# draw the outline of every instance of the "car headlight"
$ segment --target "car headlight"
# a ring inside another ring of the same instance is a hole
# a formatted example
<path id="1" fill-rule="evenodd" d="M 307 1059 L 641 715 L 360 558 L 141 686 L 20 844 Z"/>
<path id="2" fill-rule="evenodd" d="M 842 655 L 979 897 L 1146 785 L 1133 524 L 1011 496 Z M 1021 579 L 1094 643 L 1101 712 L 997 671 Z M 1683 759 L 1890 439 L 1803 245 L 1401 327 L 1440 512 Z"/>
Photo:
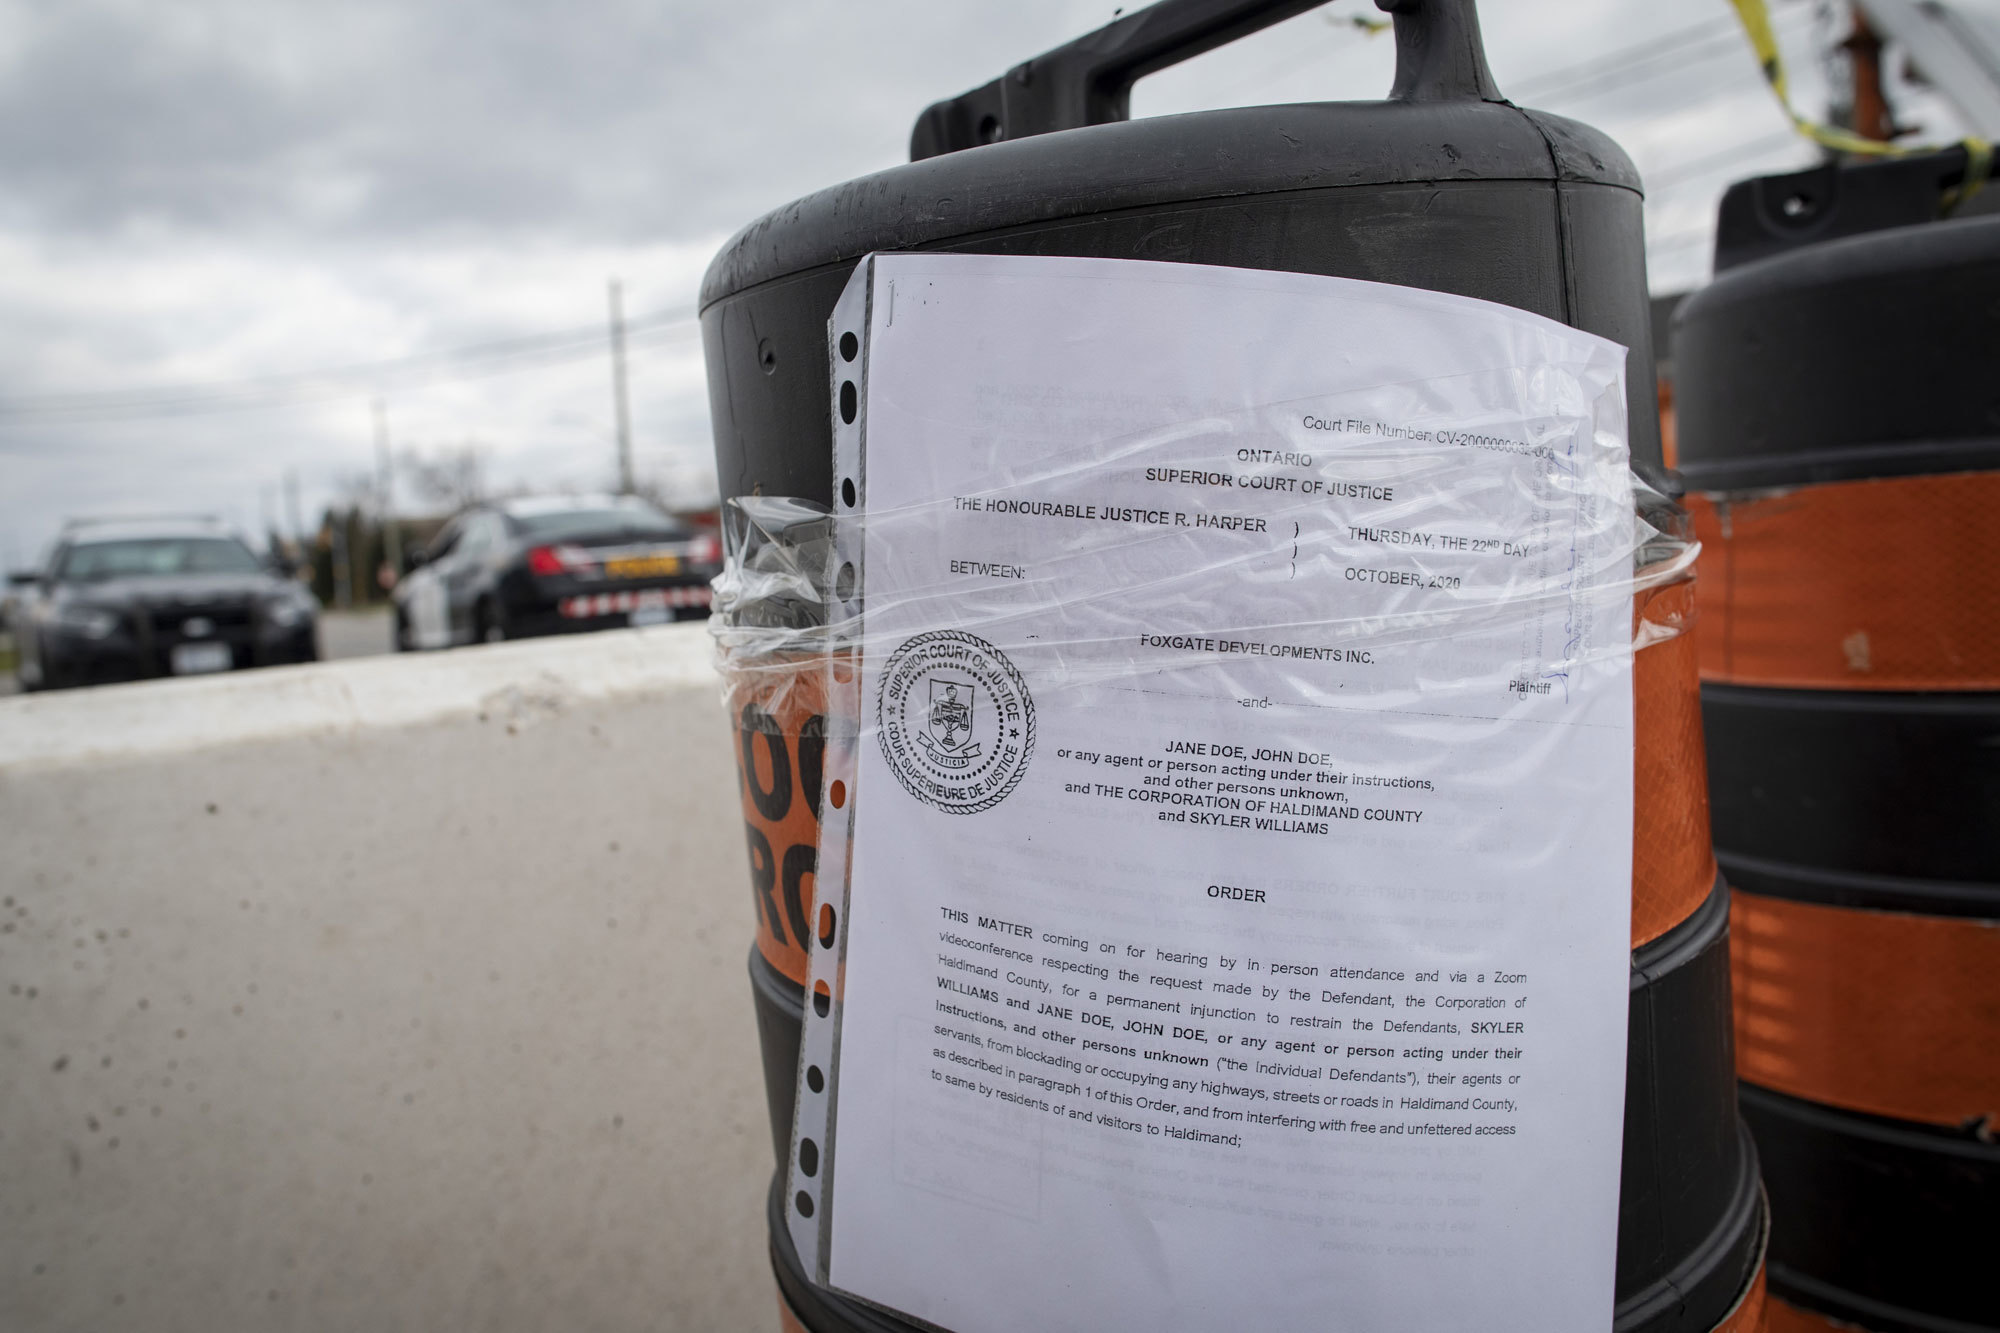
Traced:
<path id="1" fill-rule="evenodd" d="M 266 618 L 272 627 L 282 629 L 293 628 L 311 619 L 317 605 L 304 594 L 286 596 L 266 606 Z"/>
<path id="2" fill-rule="evenodd" d="M 111 611 L 86 605 L 68 604 L 57 611 L 56 622 L 59 629 L 93 640 L 107 638 L 119 627 L 119 617 Z"/>

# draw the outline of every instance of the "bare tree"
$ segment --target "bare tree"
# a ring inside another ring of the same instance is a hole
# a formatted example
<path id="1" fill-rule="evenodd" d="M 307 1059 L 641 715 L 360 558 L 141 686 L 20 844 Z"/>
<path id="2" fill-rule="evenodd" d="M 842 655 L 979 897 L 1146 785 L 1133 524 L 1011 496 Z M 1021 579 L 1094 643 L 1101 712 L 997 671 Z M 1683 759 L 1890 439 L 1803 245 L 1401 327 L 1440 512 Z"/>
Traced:
<path id="1" fill-rule="evenodd" d="M 461 446 L 444 446 L 428 453 L 413 449 L 404 451 L 402 466 L 416 493 L 424 499 L 454 511 L 488 498 L 488 489 L 485 474 L 485 449 L 469 439 Z"/>
<path id="2" fill-rule="evenodd" d="M 331 483 L 333 497 L 332 506 L 344 510 L 371 507 L 376 491 L 375 480 L 371 473 L 364 471 L 341 471 L 334 476 Z"/>

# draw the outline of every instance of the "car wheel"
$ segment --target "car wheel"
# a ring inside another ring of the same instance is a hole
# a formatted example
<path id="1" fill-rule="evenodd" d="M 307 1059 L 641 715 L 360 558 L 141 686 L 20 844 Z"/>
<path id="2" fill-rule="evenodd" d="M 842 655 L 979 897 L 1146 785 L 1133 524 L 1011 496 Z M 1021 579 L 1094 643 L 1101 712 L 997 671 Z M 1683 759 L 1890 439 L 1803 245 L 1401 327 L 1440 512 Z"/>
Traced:
<path id="1" fill-rule="evenodd" d="M 492 643 L 507 641 L 509 635 L 504 616 L 494 602 L 489 599 L 480 601 L 475 609 L 476 639 L 481 642 Z"/>

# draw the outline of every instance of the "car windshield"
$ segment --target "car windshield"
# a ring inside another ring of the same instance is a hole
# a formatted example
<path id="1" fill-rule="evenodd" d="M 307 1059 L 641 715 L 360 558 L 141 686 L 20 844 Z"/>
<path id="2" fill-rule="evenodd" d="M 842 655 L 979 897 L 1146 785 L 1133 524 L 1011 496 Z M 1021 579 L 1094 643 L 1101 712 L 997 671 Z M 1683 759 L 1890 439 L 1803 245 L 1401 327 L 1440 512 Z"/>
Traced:
<path id="1" fill-rule="evenodd" d="M 522 532 L 530 538 L 583 540 L 611 537 L 635 539 L 671 540 L 687 536 L 689 531 L 684 525 L 650 506 L 595 507 L 518 513 L 509 516 Z"/>
<path id="2" fill-rule="evenodd" d="M 207 574 L 257 573 L 263 568 L 253 553 L 239 541 L 230 538 L 174 537 L 91 542 L 71 546 L 57 572 L 59 578 L 80 581 L 97 581 L 119 578 Z"/>

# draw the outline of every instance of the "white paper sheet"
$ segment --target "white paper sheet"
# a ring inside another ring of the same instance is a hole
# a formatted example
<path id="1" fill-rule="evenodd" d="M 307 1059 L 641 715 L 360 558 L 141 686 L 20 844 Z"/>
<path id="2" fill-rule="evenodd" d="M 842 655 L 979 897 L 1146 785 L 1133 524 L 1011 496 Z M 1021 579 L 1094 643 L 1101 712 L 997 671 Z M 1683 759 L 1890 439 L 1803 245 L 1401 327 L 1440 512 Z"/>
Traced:
<path id="1" fill-rule="evenodd" d="M 874 259 L 858 412 L 865 463 L 860 566 L 861 708 L 849 848 L 822 848 L 822 868 L 851 854 L 831 1154 L 821 1225 L 831 1286 L 960 1333 L 1029 1329 L 1604 1329 L 1611 1315 L 1624 1071 L 1632 825 L 1631 520 L 1620 347 L 1520 311 L 1415 290 L 1297 275 L 1114 261 L 889 254 Z"/>

